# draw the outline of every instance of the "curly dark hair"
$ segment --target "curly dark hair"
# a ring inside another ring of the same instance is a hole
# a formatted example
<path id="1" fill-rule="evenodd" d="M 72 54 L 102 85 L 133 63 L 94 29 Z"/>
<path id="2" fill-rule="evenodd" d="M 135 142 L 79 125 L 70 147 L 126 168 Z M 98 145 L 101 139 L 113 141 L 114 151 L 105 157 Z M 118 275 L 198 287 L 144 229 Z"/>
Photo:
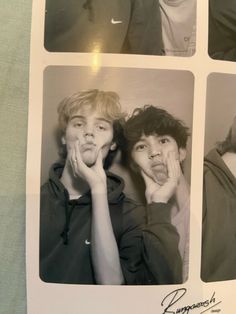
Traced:
<path id="1" fill-rule="evenodd" d="M 186 127 L 182 121 L 177 119 L 170 114 L 166 110 L 150 105 L 146 105 L 142 108 L 135 109 L 131 117 L 127 121 L 124 127 L 124 134 L 126 142 L 122 145 L 125 146 L 127 151 L 127 148 L 130 153 L 134 145 L 138 142 L 142 135 L 148 136 L 153 134 L 164 135 L 168 135 L 172 136 L 175 140 L 179 148 L 186 148 L 189 131 L 188 127 Z"/>

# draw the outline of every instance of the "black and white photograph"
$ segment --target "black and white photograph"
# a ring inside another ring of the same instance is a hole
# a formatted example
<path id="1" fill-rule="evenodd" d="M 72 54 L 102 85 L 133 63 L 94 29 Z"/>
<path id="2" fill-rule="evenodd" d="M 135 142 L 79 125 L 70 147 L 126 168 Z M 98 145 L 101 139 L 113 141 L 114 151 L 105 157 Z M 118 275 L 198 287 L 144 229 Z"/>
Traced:
<path id="1" fill-rule="evenodd" d="M 235 248 L 236 240 L 235 236 L 236 230 L 236 108 L 235 104 L 236 94 L 236 75 L 213 73 L 208 76 L 206 113 L 204 173 L 203 180 L 203 205 L 202 238 L 202 258 L 201 277 L 203 281 L 208 282 L 220 281 L 236 279 L 236 257 Z"/>
<path id="2" fill-rule="evenodd" d="M 46 0 L 45 15 L 45 35 L 44 40 L 45 48 L 50 52 L 72 52 L 115 53 L 148 55 L 163 55 L 188 57 L 194 55 L 196 48 L 196 0 L 105 0 Z"/>
<path id="3" fill-rule="evenodd" d="M 41 173 L 40 228 L 40 277 L 43 281 L 51 283 L 113 285 L 158 285 L 183 283 L 188 279 L 189 257 L 190 174 L 191 158 L 191 138 L 193 103 L 193 90 L 194 78 L 191 72 L 180 71 L 118 68 L 104 67 L 95 72 L 91 67 L 51 66 L 44 70 Z"/>
<path id="4" fill-rule="evenodd" d="M 1 85 L 0 126 L 1 130 L 0 177 L 1 204 L 0 215 L 0 270 L 0 314 L 168 314 L 235 314 L 236 268 L 236 104 L 236 0 L 194 0 L 14 0 L 2 1 L 0 41 Z"/>
<path id="5" fill-rule="evenodd" d="M 223 0 L 225 1 L 217 0 L 209 0 L 209 23 L 208 46 L 208 52 L 210 57 L 217 60 L 232 61 L 236 61 L 236 2 L 233 0 Z"/>

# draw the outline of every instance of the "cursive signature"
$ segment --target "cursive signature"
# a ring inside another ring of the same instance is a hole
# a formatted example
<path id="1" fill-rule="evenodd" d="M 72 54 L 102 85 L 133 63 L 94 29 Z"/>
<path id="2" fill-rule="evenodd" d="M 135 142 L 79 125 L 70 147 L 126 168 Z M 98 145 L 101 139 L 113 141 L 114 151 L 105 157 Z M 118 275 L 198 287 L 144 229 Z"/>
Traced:
<path id="1" fill-rule="evenodd" d="M 169 294 L 165 296 L 161 303 L 161 306 L 164 307 L 164 312 L 161 314 L 167 314 L 165 313 L 174 314 L 187 314 L 192 310 L 199 309 L 203 312 L 200 312 L 201 314 L 206 312 L 221 303 L 221 300 L 220 302 L 216 302 L 215 291 L 212 295 L 211 298 L 207 299 L 206 300 L 191 304 L 192 305 L 186 305 L 180 308 L 175 308 L 174 310 L 174 304 L 175 306 L 177 302 L 182 299 L 187 292 L 187 288 L 181 288 L 173 291 L 169 293 Z"/>

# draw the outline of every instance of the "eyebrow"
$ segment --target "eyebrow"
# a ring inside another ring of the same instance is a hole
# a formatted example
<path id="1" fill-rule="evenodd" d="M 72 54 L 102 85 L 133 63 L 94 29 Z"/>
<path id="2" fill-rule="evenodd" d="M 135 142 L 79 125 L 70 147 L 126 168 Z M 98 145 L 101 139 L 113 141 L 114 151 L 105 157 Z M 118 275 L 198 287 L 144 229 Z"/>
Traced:
<path id="1" fill-rule="evenodd" d="M 113 123 L 109 120 L 101 117 L 96 117 L 95 120 L 108 123 L 108 124 L 112 124 Z M 71 117 L 70 120 L 71 121 L 75 119 L 79 119 L 86 120 L 86 117 L 81 115 L 75 115 Z"/>
<path id="2" fill-rule="evenodd" d="M 142 135 L 139 139 L 134 145 L 141 142 L 147 142 L 148 141 L 147 137 L 149 136 Z M 166 134 L 162 135 L 156 134 L 154 135 L 158 138 L 168 137 L 166 136 L 170 137 L 171 136 Z"/>
<path id="3" fill-rule="evenodd" d="M 150 136 L 153 135 L 158 138 L 167 137 L 174 137 L 170 135 L 165 133 L 166 134 L 160 134 L 154 133 L 156 134 L 150 134 Z M 138 141 L 146 141 L 146 140 L 149 135 L 148 136 L 144 136 L 142 135 Z"/>
<path id="4" fill-rule="evenodd" d="M 85 120 L 85 117 L 80 115 L 77 115 L 73 116 L 69 119 L 70 121 L 78 118 L 78 119 L 82 119 Z"/>
<path id="5" fill-rule="evenodd" d="M 144 138 L 140 138 L 135 144 L 142 142 L 145 142 L 147 140 Z"/>

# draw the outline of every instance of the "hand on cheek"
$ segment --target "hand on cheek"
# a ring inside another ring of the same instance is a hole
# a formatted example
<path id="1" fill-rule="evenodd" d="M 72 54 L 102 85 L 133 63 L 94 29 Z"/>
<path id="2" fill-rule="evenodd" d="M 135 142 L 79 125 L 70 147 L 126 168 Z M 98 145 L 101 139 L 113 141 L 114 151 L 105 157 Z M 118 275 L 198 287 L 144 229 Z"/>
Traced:
<path id="1" fill-rule="evenodd" d="M 167 157 L 166 162 L 168 173 L 168 181 L 173 181 L 177 183 L 177 185 L 181 174 L 181 172 L 180 163 L 178 154 L 174 151 L 169 151 Z"/>
<path id="2" fill-rule="evenodd" d="M 87 182 L 91 189 L 102 189 L 106 188 L 106 177 L 105 172 L 103 168 L 103 161 L 101 149 L 100 148 L 97 154 L 97 158 L 93 166 L 89 167 L 86 165 L 82 159 L 79 146 L 79 141 L 76 141 L 76 142 L 69 146 L 68 149 L 68 159 L 72 168 L 73 173 L 75 177 L 81 178 Z"/>
<path id="3" fill-rule="evenodd" d="M 141 174 L 144 180 L 146 189 L 145 190 L 145 195 L 147 203 L 149 204 L 153 202 L 152 197 L 153 199 L 153 194 L 156 193 L 154 192 L 160 188 L 160 186 L 156 181 L 154 177 L 153 178 L 149 176 L 141 169 Z"/>
<path id="4" fill-rule="evenodd" d="M 178 154 L 174 151 L 169 151 L 166 158 L 166 163 L 168 174 L 168 176 L 166 180 L 162 182 L 158 183 L 158 180 L 152 179 L 153 178 L 147 176 L 142 170 L 141 173 L 144 179 L 146 187 L 146 191 L 145 192 L 147 203 L 157 202 L 167 203 L 174 194 L 176 190 L 179 180 L 181 173 L 180 163 L 178 158 Z"/>

